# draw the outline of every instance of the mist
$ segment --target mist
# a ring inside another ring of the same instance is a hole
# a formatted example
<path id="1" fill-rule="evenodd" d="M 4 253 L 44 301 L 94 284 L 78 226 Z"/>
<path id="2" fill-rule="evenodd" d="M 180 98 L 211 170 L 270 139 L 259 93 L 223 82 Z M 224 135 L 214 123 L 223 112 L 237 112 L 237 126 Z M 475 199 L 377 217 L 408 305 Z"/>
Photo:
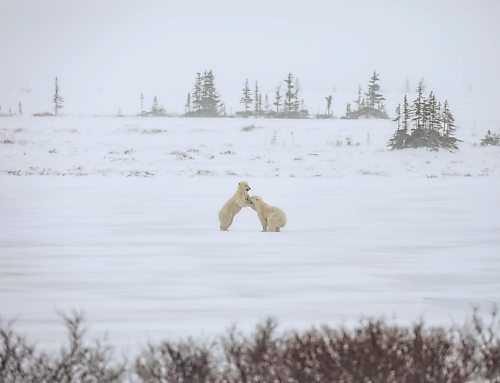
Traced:
<path id="1" fill-rule="evenodd" d="M 263 92 L 271 93 L 290 71 L 299 79 L 306 104 L 314 112 L 320 107 L 326 94 L 334 93 L 334 109 L 344 108 L 335 92 L 354 97 L 359 83 L 364 87 L 374 69 L 380 73 L 382 88 L 386 94 L 403 91 L 407 78 L 413 87 L 422 77 L 432 89 L 444 95 L 472 93 L 481 96 L 493 93 L 500 85 L 500 47 L 498 43 L 500 4 L 495 1 L 377 1 L 252 1 L 130 1 L 57 1 L 1 0 L 0 5 L 0 34 L 3 38 L 0 65 L 0 104 L 5 110 L 21 101 L 27 113 L 50 110 L 54 77 L 59 77 L 67 114 L 116 113 L 118 108 L 129 114 L 138 113 L 139 93 L 143 93 L 147 103 L 157 96 L 170 113 L 183 113 L 186 94 L 192 89 L 196 72 L 213 69 L 218 90 L 229 111 L 238 111 L 242 85 L 247 77 L 251 83 L 258 80 Z"/>

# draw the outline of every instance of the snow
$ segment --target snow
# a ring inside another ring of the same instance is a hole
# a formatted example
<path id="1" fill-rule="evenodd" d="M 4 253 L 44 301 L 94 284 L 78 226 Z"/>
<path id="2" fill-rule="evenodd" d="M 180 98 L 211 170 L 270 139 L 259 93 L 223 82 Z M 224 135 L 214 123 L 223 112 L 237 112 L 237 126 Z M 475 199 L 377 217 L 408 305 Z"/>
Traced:
<path id="1" fill-rule="evenodd" d="M 352 325 L 363 316 L 384 316 L 407 324 L 424 317 L 429 323 L 463 323 L 475 305 L 486 309 L 500 302 L 500 160 L 500 148 L 480 148 L 478 144 L 488 125 L 464 123 L 456 135 L 464 141 L 457 152 L 417 150 L 389 151 L 385 146 L 395 126 L 389 121 L 138 118 L 77 117 L 45 118 L 16 117 L 0 120 L 0 315 L 3 320 L 16 319 L 16 328 L 43 345 L 53 346 L 65 336 L 58 312 L 84 311 L 93 337 L 108 333 L 111 341 L 128 349 L 164 337 L 216 335 L 234 323 L 248 329 L 264 317 L 275 316 L 285 328 L 299 328 L 322 323 Z M 253 187 L 249 194 L 258 195 L 287 212 L 287 225 L 281 233 L 263 233 L 254 210 L 243 209 L 228 232 L 219 231 L 217 212 L 243 178 Z"/>

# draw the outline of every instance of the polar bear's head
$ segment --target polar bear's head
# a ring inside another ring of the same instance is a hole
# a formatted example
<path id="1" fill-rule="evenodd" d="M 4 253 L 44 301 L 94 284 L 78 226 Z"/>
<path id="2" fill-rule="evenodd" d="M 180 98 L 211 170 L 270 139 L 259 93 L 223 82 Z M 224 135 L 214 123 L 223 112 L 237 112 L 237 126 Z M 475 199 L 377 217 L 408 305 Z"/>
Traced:
<path id="1" fill-rule="evenodd" d="M 240 191 L 247 192 L 251 189 L 246 181 L 242 181 L 238 183 L 238 190 Z"/>
<path id="2" fill-rule="evenodd" d="M 250 197 L 250 206 L 253 210 L 257 211 L 257 208 L 261 206 L 263 202 L 262 198 L 258 196 L 254 196 Z"/>

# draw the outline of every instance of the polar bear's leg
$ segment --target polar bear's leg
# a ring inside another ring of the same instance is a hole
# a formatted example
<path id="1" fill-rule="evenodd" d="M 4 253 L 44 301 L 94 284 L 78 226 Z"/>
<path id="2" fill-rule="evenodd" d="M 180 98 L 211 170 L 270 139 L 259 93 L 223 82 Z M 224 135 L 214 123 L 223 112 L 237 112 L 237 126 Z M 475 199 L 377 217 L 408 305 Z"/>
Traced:
<path id="1" fill-rule="evenodd" d="M 281 227 L 280 222 L 279 216 L 275 215 L 277 214 L 272 214 L 267 220 L 270 231 L 275 232 L 279 232 Z"/>
<path id="2" fill-rule="evenodd" d="M 232 214 L 229 219 L 228 228 L 232 225 L 234 217 L 234 214 Z"/>
<path id="3" fill-rule="evenodd" d="M 232 223 L 234 218 L 234 214 L 232 214 L 226 217 L 222 218 L 221 219 L 221 224 L 220 226 L 221 230 L 226 231 L 228 230 Z"/>
<path id="4" fill-rule="evenodd" d="M 261 231 L 265 232 L 267 228 L 268 225 L 266 217 L 262 213 L 258 212 L 258 217 L 261 223 L 263 230 Z"/>
<path id="5" fill-rule="evenodd" d="M 222 231 L 226 231 L 228 229 L 232 222 L 232 217 L 230 216 L 219 215 L 220 224 L 220 228 Z"/>

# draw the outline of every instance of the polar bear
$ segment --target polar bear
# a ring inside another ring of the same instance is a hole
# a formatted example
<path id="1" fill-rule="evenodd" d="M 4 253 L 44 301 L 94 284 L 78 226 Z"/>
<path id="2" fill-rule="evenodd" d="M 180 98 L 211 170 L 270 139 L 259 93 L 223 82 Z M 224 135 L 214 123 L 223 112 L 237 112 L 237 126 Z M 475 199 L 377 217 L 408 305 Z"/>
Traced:
<path id="1" fill-rule="evenodd" d="M 279 208 L 271 206 L 264 202 L 261 197 L 257 196 L 252 196 L 250 199 L 250 207 L 256 211 L 258 215 L 260 221 L 262 225 L 263 231 L 272 231 L 279 232 L 281 228 L 285 226 L 286 222 L 286 217 L 284 212 Z"/>
<path id="2" fill-rule="evenodd" d="M 244 207 L 250 206 L 250 198 L 248 192 L 251 189 L 246 181 L 240 181 L 238 185 L 237 189 L 234 195 L 226 202 L 222 208 L 219 213 L 220 229 L 224 231 L 228 230 L 233 221 L 234 216 Z"/>

